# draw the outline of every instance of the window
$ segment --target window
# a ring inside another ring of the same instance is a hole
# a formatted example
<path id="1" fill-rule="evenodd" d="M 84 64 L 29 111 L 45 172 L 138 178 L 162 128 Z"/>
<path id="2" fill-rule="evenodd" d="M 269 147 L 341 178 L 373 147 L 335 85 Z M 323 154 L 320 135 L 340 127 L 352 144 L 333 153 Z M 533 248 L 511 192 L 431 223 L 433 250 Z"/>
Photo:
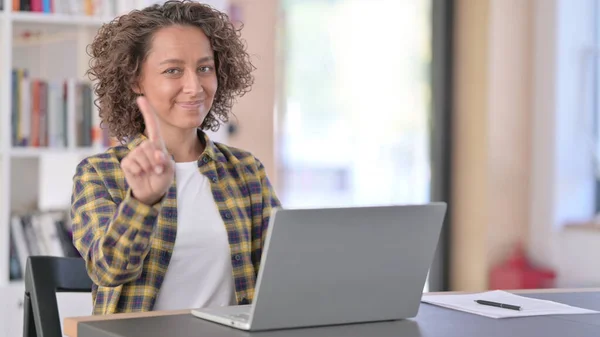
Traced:
<path id="1" fill-rule="evenodd" d="M 280 192 L 283 203 L 290 207 L 372 205 L 429 202 L 430 180 L 429 126 L 431 89 L 430 76 L 431 50 L 431 1 L 363 0 L 334 0 L 324 1 L 284 0 L 283 39 L 281 49 L 283 60 L 283 87 L 278 118 L 280 139 Z"/>

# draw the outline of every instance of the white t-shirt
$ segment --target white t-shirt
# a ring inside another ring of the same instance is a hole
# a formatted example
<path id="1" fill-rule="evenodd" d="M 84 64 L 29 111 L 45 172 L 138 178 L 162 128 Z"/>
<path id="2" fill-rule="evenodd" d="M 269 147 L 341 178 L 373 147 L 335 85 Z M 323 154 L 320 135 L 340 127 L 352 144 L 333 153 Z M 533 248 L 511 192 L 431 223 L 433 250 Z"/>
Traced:
<path id="1" fill-rule="evenodd" d="M 196 162 L 176 163 L 177 207 L 177 233 L 173 253 L 162 285 L 155 303 L 154 310 L 172 310 L 231 305 L 235 304 L 235 296 L 232 272 L 230 252 L 226 229 L 213 198 L 209 181 L 205 176 L 200 173 Z"/>

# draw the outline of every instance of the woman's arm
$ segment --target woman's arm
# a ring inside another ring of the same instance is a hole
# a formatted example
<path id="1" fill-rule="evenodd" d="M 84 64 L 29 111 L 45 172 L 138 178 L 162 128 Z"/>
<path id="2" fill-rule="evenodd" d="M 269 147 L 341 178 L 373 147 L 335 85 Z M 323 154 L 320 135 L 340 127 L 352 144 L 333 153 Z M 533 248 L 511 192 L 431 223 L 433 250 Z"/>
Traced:
<path id="1" fill-rule="evenodd" d="M 262 163 L 257 158 L 256 161 L 257 165 L 256 178 L 260 184 L 260 189 L 261 197 L 256 199 L 260 201 L 252 206 L 253 211 L 252 226 L 252 254 L 255 273 L 258 273 L 261 258 L 270 218 L 272 209 L 281 206 L 280 202 L 272 186 Z"/>
<path id="2" fill-rule="evenodd" d="M 141 274 L 143 261 L 150 249 L 150 237 L 160 210 L 160 202 L 151 207 L 140 202 L 132 197 L 131 190 L 127 191 L 123 200 L 118 204 L 113 201 L 103 178 L 89 161 L 85 160 L 78 165 L 74 177 L 72 200 L 71 215 L 73 230 L 73 243 L 85 261 L 88 273 L 93 282 L 101 286 L 114 287 L 135 280 Z M 105 181 L 115 180 L 111 177 Z"/>

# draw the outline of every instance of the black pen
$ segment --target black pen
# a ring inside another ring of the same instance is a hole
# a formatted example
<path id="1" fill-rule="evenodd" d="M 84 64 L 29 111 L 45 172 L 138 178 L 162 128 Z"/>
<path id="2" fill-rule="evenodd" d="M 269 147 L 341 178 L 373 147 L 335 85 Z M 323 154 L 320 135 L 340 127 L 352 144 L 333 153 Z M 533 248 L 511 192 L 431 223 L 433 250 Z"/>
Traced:
<path id="1" fill-rule="evenodd" d="M 475 300 L 478 304 L 491 306 L 508 309 L 520 311 L 522 309 L 520 308 L 522 307 L 513 305 L 495 302 L 483 300 Z"/>

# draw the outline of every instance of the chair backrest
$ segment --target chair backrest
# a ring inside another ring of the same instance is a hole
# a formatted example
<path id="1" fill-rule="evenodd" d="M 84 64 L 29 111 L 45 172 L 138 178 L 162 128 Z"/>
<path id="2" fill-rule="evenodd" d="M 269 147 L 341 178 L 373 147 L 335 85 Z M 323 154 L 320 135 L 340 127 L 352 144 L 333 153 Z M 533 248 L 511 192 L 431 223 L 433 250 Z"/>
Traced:
<path id="1" fill-rule="evenodd" d="M 62 337 L 61 325 L 56 295 L 57 292 L 91 292 L 92 282 L 88 275 L 82 258 L 42 256 L 30 256 L 27 261 L 25 277 L 24 320 L 23 337 Z"/>

